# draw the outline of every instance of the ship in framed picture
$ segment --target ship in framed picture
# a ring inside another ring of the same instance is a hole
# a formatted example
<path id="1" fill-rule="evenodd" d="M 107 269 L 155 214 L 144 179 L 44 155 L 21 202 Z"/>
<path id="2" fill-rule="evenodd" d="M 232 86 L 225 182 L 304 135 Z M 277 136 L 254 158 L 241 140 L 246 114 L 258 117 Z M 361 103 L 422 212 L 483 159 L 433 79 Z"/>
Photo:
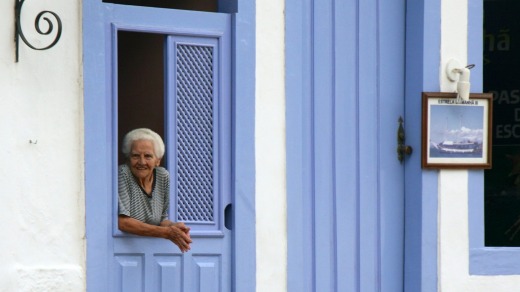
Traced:
<path id="1" fill-rule="evenodd" d="M 492 94 L 470 94 L 469 100 L 464 100 L 458 97 L 456 93 L 434 93 L 424 92 L 423 96 L 422 121 L 422 167 L 427 168 L 491 168 L 491 136 Z"/>

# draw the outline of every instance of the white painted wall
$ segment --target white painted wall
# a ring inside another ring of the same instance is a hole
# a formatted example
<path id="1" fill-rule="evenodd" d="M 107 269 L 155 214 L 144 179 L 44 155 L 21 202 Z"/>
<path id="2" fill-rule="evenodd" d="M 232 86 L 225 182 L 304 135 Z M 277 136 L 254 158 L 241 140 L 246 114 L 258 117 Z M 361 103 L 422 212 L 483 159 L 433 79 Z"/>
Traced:
<path id="1" fill-rule="evenodd" d="M 257 291 L 286 291 L 287 271 L 286 183 L 285 162 L 285 103 L 284 16 L 284 1 L 275 0 L 256 1 L 257 20 L 256 25 L 256 127 L 255 133 L 256 161 L 256 204 L 257 268 Z"/>
<path id="2" fill-rule="evenodd" d="M 14 1 L 0 1 L 0 28 L 0 140 L 2 144 L 0 155 L 2 164 L 0 168 L 1 198 L 0 220 L 2 228 L 2 239 L 0 243 L 0 291 L 83 291 L 85 287 L 84 191 L 83 184 L 82 86 L 80 45 L 80 1 L 61 0 L 47 1 L 40 0 L 26 1 L 22 13 L 24 32 L 35 46 L 46 45 L 46 37 L 34 37 L 34 20 L 39 11 L 48 10 L 58 13 L 63 23 L 63 31 L 61 39 L 55 47 L 46 51 L 37 51 L 30 49 L 24 44 L 20 43 L 20 62 L 15 64 L 14 25 Z M 44 23 L 42 30 L 48 29 Z"/>
<path id="3" fill-rule="evenodd" d="M 458 292 L 462 291 L 485 292 L 491 291 L 496 292 L 502 292 L 518 291 L 520 284 L 520 276 L 470 276 L 469 271 L 468 196 L 468 172 L 464 170 L 441 170 L 439 174 L 439 230 L 438 253 L 438 290 L 445 292 Z M 458 59 L 463 65 L 467 65 L 467 48 L 468 0 L 442 0 L 441 17 L 441 82 L 441 91 L 454 92 L 456 87 L 455 83 L 450 82 L 446 77 L 444 69 L 447 62 L 453 58 Z"/>

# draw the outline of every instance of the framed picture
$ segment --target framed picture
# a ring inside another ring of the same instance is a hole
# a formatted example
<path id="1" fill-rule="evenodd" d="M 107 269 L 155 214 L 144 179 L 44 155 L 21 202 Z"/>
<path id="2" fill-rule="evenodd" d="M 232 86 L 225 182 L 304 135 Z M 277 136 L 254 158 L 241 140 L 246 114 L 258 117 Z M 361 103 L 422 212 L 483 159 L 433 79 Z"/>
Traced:
<path id="1" fill-rule="evenodd" d="M 469 100 L 457 99 L 457 93 L 442 93 L 424 92 L 422 96 L 422 168 L 457 168 L 461 169 L 478 168 L 486 169 L 491 168 L 492 112 L 492 94 L 470 94 Z"/>

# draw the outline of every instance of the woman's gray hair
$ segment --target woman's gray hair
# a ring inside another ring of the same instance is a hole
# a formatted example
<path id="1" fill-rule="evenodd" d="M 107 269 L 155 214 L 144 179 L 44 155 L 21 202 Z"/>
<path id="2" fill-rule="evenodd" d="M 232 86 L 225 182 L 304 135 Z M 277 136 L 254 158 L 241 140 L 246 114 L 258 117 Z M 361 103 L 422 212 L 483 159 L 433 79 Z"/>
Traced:
<path id="1" fill-rule="evenodd" d="M 146 128 L 139 128 L 131 131 L 126 134 L 123 140 L 122 145 L 122 153 L 128 158 L 130 154 L 132 145 L 135 141 L 142 140 L 147 140 L 152 142 L 154 149 L 155 155 L 161 160 L 165 151 L 165 147 L 164 143 L 162 139 L 158 134 L 151 130 Z"/>

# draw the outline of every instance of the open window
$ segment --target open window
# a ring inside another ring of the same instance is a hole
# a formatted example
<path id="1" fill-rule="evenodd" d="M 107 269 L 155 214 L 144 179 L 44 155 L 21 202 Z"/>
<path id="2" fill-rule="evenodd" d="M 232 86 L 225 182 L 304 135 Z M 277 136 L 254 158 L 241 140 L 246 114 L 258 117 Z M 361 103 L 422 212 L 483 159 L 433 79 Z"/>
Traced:
<path id="1" fill-rule="evenodd" d="M 156 132 L 164 139 L 165 111 L 165 104 L 164 61 L 165 35 L 160 34 L 125 31 L 117 31 L 118 49 L 117 74 L 118 80 L 117 84 L 118 90 L 118 118 L 117 125 L 119 146 L 126 133 L 136 128 L 149 128 Z M 120 151 L 121 145 L 119 149 L 118 165 L 125 163 L 125 159 Z M 165 156 L 160 163 L 167 161 Z"/>
<path id="2" fill-rule="evenodd" d="M 218 22 L 220 31 L 202 31 L 194 29 L 188 33 L 187 29 L 159 30 L 155 27 L 113 26 L 112 35 L 113 46 L 112 61 L 114 119 L 113 142 L 114 165 L 121 165 L 127 161 L 121 152 L 121 145 L 125 134 L 136 128 L 150 128 L 162 137 L 166 145 L 166 152 L 160 163 L 170 171 L 170 220 L 186 223 L 192 230 L 191 235 L 202 234 L 206 236 L 222 236 L 223 223 L 223 210 L 230 198 L 229 191 L 223 191 L 222 183 L 229 189 L 231 120 L 230 62 L 229 17 L 220 14 Z M 127 236 L 117 229 L 117 173 L 114 173 L 113 211 L 114 235 Z"/>
<path id="3" fill-rule="evenodd" d="M 483 84 L 477 79 L 476 86 L 483 85 L 483 91 L 494 93 L 493 110 L 493 146 L 492 150 L 493 168 L 483 172 L 469 171 L 469 243 L 470 247 L 469 270 L 471 275 L 519 275 L 520 271 L 518 264 L 520 260 L 520 233 L 515 233 L 520 212 L 520 189 L 517 157 L 520 149 L 520 93 L 518 85 L 520 74 L 517 63 L 519 54 L 517 38 L 520 32 L 520 27 L 516 20 L 520 6 L 515 0 L 483 0 L 483 6 L 473 6 L 476 11 L 469 19 L 469 37 L 475 37 L 474 42 L 483 40 L 483 51 L 470 48 L 470 58 L 483 61 Z M 484 11 L 484 22 L 483 26 L 480 12 L 482 7 Z M 484 181 L 484 190 L 481 186 Z"/>
<path id="4" fill-rule="evenodd" d="M 492 247 L 520 247 L 520 99 L 520 24 L 517 19 L 520 12 L 520 3 L 516 1 L 493 1 L 485 1 L 484 12 L 484 92 L 492 92 L 494 96 L 493 109 L 493 168 L 485 171 L 485 246 Z"/>

